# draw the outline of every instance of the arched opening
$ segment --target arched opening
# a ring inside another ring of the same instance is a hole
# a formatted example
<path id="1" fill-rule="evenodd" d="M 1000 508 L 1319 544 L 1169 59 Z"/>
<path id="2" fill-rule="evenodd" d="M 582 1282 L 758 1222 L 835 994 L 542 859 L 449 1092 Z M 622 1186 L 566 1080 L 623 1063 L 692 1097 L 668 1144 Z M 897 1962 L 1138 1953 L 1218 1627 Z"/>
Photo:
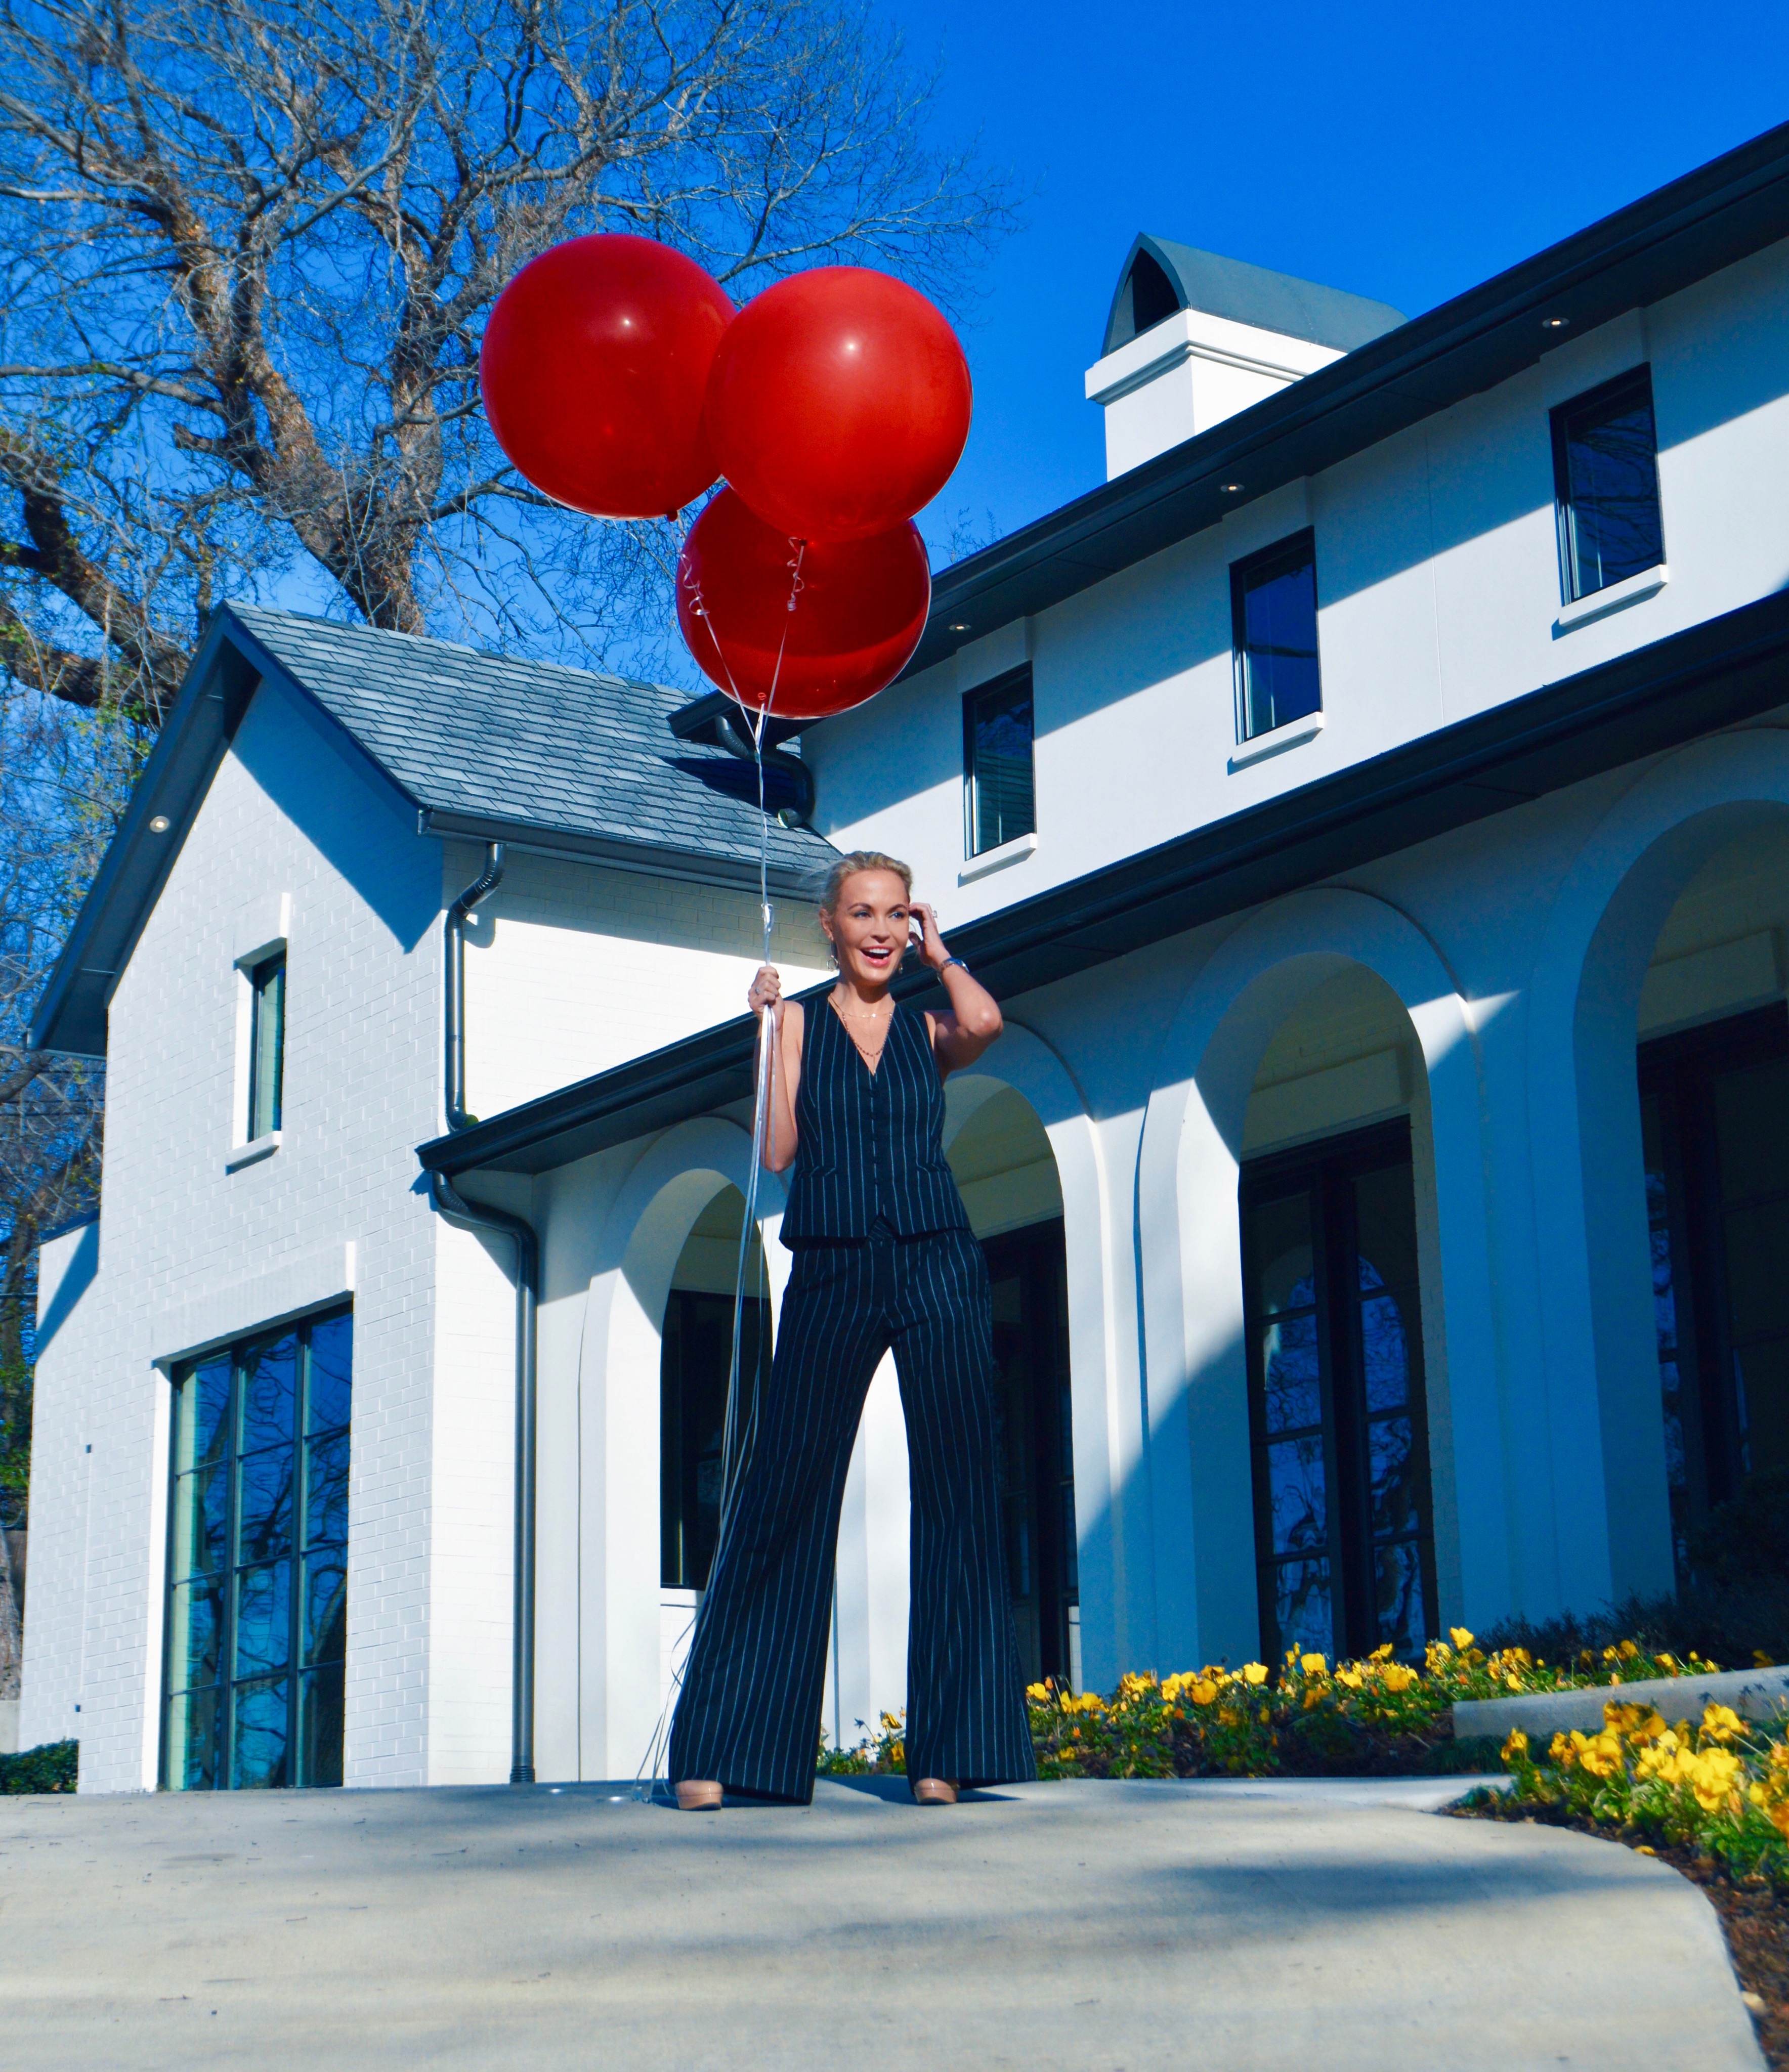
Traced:
<path id="1" fill-rule="evenodd" d="M 1016 1088 L 977 1078 L 953 1083 L 952 1104 L 966 1116 L 951 1139 L 948 1155 L 989 1267 L 1003 1434 L 1007 1564 L 1022 1663 L 1027 1682 L 1050 1676 L 1080 1684 L 1081 1664 L 1066 1255 L 1061 1184 L 1048 1136 L 1034 1108 Z"/>
<path id="2" fill-rule="evenodd" d="M 1789 925 L 1789 818 L 1778 816 L 1721 845 L 1684 884 L 1661 925 L 1641 987 L 1637 1019 L 1637 1064 L 1652 1301 L 1674 1558 L 1680 1577 L 1688 1570 L 1691 1536 L 1713 1507 L 1736 1495 L 1754 1474 L 1789 1473 L 1789 1020 L 1784 998 L 1783 944 Z"/>
<path id="3" fill-rule="evenodd" d="M 1438 1273 L 1433 1153 L 1421 1050 L 1410 1017 L 1396 993 L 1371 970 L 1353 964 L 1318 985 L 1287 1014 L 1260 1056 L 1245 1111 L 1239 1186 L 1250 1459 L 1261 1646 L 1269 1661 L 1286 1648 L 1355 1656 L 1388 1644 L 1400 1657 L 1418 1653 L 1440 1630 L 1433 1475 L 1431 1472 L 1431 1378 L 1422 1290 Z"/>
<path id="4" fill-rule="evenodd" d="M 1178 292 L 1160 263 L 1146 250 L 1138 249 L 1133 258 L 1122 290 L 1110 350 L 1141 335 L 1174 314 L 1182 306 Z"/>

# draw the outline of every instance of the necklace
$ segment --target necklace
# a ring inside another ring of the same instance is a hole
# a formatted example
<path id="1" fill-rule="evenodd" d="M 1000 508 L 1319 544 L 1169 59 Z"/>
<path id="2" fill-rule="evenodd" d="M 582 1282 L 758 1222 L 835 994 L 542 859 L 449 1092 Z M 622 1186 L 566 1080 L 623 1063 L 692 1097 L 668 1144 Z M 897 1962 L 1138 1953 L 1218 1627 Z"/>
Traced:
<path id="1" fill-rule="evenodd" d="M 884 1041 L 870 1048 L 860 1039 L 845 1010 L 838 1005 L 839 996 L 836 991 L 832 997 L 833 1009 L 837 1012 L 849 1039 L 869 1068 L 874 1072 L 886 1043 L 886 1030 L 883 1031 Z M 866 1022 L 874 1029 L 880 1024 L 877 1007 L 873 1005 L 858 1014 L 856 1018 Z M 892 1011 L 892 1001 L 887 1003 Z"/>

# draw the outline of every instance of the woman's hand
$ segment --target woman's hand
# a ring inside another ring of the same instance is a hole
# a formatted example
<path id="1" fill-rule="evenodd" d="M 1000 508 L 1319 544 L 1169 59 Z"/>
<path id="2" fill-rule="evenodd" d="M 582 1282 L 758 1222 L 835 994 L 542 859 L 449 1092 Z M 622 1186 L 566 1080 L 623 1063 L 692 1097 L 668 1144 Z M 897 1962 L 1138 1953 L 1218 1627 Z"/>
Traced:
<path id="1" fill-rule="evenodd" d="M 780 975 L 774 967 L 766 964 L 759 968 L 748 994 L 748 1007 L 755 1015 L 761 1014 L 764 1007 L 781 1001 Z"/>
<path id="2" fill-rule="evenodd" d="M 940 969 L 950 955 L 939 928 L 934 909 L 928 903 L 915 901 L 909 903 L 910 919 L 920 930 L 919 949 L 926 964 L 935 971 Z"/>

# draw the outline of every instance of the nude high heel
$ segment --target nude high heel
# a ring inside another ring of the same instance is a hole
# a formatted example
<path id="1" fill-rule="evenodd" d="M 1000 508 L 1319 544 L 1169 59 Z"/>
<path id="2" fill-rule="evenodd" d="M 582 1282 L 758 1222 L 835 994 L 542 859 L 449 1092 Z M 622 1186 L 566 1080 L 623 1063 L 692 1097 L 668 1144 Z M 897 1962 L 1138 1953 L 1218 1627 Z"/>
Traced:
<path id="1" fill-rule="evenodd" d="M 718 1780 L 680 1780 L 674 1786 L 679 1809 L 686 1812 L 722 1810 L 723 1801 L 723 1786 Z"/>
<path id="2" fill-rule="evenodd" d="M 954 1782 L 933 1778 L 923 1778 L 916 1781 L 912 1787 L 914 1799 L 919 1805 L 953 1805 L 958 1803 L 958 1786 Z"/>

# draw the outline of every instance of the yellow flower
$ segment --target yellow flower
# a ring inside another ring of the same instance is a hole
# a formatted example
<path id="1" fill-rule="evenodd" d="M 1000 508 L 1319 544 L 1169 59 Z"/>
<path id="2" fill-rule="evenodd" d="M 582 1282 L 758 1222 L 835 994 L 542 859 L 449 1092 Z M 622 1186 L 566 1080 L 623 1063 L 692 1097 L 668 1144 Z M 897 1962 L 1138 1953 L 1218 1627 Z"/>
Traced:
<path id="1" fill-rule="evenodd" d="M 1384 1662 L 1388 1660 L 1393 1651 L 1393 1643 L 1388 1642 L 1383 1644 L 1372 1653 L 1370 1659 L 1375 1662 Z"/>
<path id="2" fill-rule="evenodd" d="M 1715 1813 L 1737 1797 L 1734 1782 L 1741 1770 L 1740 1759 L 1725 1749 L 1714 1749 L 1692 1756 L 1680 1756 L 1679 1766 L 1699 1806 L 1705 1812 Z"/>
<path id="3" fill-rule="evenodd" d="M 1474 1637 L 1470 1630 L 1457 1626 L 1450 1628 L 1450 1637 L 1456 1651 L 1463 1653 L 1473 1645 Z"/>
<path id="4" fill-rule="evenodd" d="M 1388 1663 L 1383 1673 L 1382 1680 L 1386 1691 L 1394 1695 L 1400 1694 L 1420 1682 L 1418 1672 L 1408 1666 L 1394 1663 Z"/>
<path id="5" fill-rule="evenodd" d="M 1789 1840 L 1789 1803 L 1778 1801 L 1766 1809 L 1768 1817 L 1786 1840 Z"/>
<path id="6" fill-rule="evenodd" d="M 1640 1651 L 1636 1643 L 1630 1638 L 1620 1643 L 1619 1652 L 1624 1660 L 1631 1661 L 1639 1658 Z"/>
<path id="7" fill-rule="evenodd" d="M 1203 1707 L 1209 1705 L 1217 1698 L 1219 1686 L 1207 1676 L 1194 1683 L 1191 1687 L 1190 1694 L 1195 1704 Z"/>
<path id="8" fill-rule="evenodd" d="M 1339 1666 L 1335 1672 L 1335 1681 L 1351 1689 L 1359 1690 L 1363 1688 L 1366 1681 L 1365 1676 L 1358 1667 L 1343 1667 Z"/>
<path id="9" fill-rule="evenodd" d="M 1565 1767 L 1573 1767 L 1576 1762 L 1575 1750 L 1564 1732 L 1557 1732 L 1550 1745 L 1549 1755 L 1553 1762 Z"/>
<path id="10" fill-rule="evenodd" d="M 1252 1662 L 1243 1665 L 1241 1674 L 1247 1684 L 1258 1686 L 1265 1683 L 1269 1674 L 1267 1666 L 1257 1662 Z"/>
<path id="11" fill-rule="evenodd" d="M 1754 1650 L 1754 1667 L 1759 1668 L 1766 1668 L 1775 1666 L 1771 1657 L 1762 1650 Z"/>
<path id="12" fill-rule="evenodd" d="M 1586 1737 L 1574 1730 L 1573 1736 L 1573 1749 L 1579 1763 L 1590 1775 L 1606 1779 L 1619 1774 L 1624 1763 L 1619 1738 L 1608 1729 L 1594 1737 Z"/>
<path id="13" fill-rule="evenodd" d="M 1035 1683 L 1027 1686 L 1026 1694 L 1030 1701 L 1038 1704 L 1048 1704 L 1051 1694 L 1047 1684 L 1041 1683 Z"/>
<path id="14" fill-rule="evenodd" d="M 1322 1675 L 1327 1672 L 1326 1656 L 1320 1653 L 1305 1653 L 1299 1657 L 1299 1666 L 1306 1675 Z"/>
<path id="15" fill-rule="evenodd" d="M 1531 1745 L 1526 1733 L 1518 1728 L 1512 1730 L 1502 1746 L 1501 1754 L 1505 1763 L 1527 1759 Z"/>
<path id="16" fill-rule="evenodd" d="M 1701 1729 L 1704 1737 L 1721 1743 L 1729 1742 L 1744 1733 L 1743 1723 L 1735 1710 L 1727 1706 L 1711 1702 L 1705 1708 Z"/>

